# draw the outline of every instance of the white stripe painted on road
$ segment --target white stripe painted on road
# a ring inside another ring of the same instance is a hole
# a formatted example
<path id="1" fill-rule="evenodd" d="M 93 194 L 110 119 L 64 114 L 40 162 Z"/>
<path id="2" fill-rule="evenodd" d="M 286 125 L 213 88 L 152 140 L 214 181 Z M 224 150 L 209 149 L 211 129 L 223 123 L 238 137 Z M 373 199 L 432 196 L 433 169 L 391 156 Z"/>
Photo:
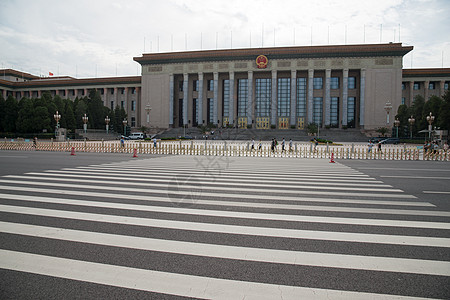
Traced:
<path id="1" fill-rule="evenodd" d="M 411 179 L 427 179 L 444 180 L 450 180 L 450 177 L 442 177 L 424 176 L 403 176 L 385 175 L 381 175 L 380 177 L 390 178 L 394 178 Z"/>
<path id="2" fill-rule="evenodd" d="M 360 181 L 356 179 L 342 179 L 328 178 L 312 178 L 308 175 L 302 176 L 289 177 L 281 179 L 279 178 L 275 180 L 251 176 L 253 174 L 243 174 L 243 176 L 225 176 L 222 174 L 217 176 L 213 176 L 206 171 L 202 174 L 198 174 L 192 175 L 188 173 L 166 174 L 153 172 L 137 173 L 128 173 L 118 170 L 97 170 L 93 169 L 89 170 L 81 171 L 77 169 L 69 169 L 67 168 L 63 170 L 47 170 L 44 172 L 51 174 L 84 174 L 110 176 L 123 176 L 125 175 L 129 178 L 173 178 L 173 176 L 202 178 L 202 180 L 209 181 L 233 182 L 237 181 L 241 182 L 258 183 L 262 184 L 269 183 L 292 183 L 297 184 L 303 181 L 323 182 L 323 181 L 331 184 L 340 183 L 343 185 L 350 183 L 355 186 L 370 186 L 391 187 L 393 186 L 385 184 L 381 181 L 367 181 L 369 180 Z M 363 182 L 361 183 L 355 183 L 357 182 Z"/>
<path id="3" fill-rule="evenodd" d="M 16 184 L 33 185 L 59 187 L 64 187 L 84 189 L 92 189 L 114 191 L 121 191 L 139 193 L 151 193 L 155 191 L 167 192 L 170 185 L 162 185 L 162 189 L 149 188 L 145 189 L 135 188 L 129 188 L 113 186 L 93 185 L 78 185 L 74 183 L 68 184 L 52 182 L 24 181 L 26 180 L 10 180 L 0 179 L 0 183 Z M 312 190 L 302 190 L 295 193 L 298 197 L 297 200 L 301 201 L 301 196 L 306 195 L 326 195 L 334 197 L 345 196 L 364 197 L 387 198 L 391 199 L 395 198 L 410 199 L 416 199 L 416 197 L 408 194 L 372 193 L 339 192 L 335 191 L 331 192 Z M 222 197 L 229 197 L 229 195 L 202 191 L 201 196 Z M 186 195 L 187 191 L 179 191 L 171 190 L 169 194 Z M 263 195 L 253 195 L 255 199 L 262 199 Z M 277 199 L 284 197 L 283 193 L 276 195 Z M 191 186 L 194 190 L 199 190 L 199 186 Z M 273 200 L 274 196 L 267 198 Z M 185 188 L 184 184 L 182 187 Z M 111 183 L 107 181 L 106 183 Z"/>
<path id="4" fill-rule="evenodd" d="M 423 191 L 423 193 L 434 194 L 450 194 L 450 191 Z"/>
<path id="5" fill-rule="evenodd" d="M 49 276 L 112 286 L 187 297 L 217 299 L 247 299 L 251 300 L 296 299 L 330 298 L 337 299 L 410 299 L 412 298 L 395 295 L 377 294 L 336 290 L 300 287 L 224 279 L 213 278 L 141 269 L 82 261 L 6 250 L 0 250 L 0 268 Z"/>
<path id="6" fill-rule="evenodd" d="M 185 230 L 192 230 L 214 232 L 230 233 L 231 228 L 238 228 L 242 231 L 237 231 L 236 234 L 242 234 L 257 235 L 252 233 L 256 229 L 244 226 L 226 225 L 222 224 L 204 223 L 144 218 L 110 215 L 59 210 L 27 207 L 21 207 L 9 205 L 0 205 L 0 211 L 11 213 L 34 215 L 38 215 L 47 217 L 68 218 L 91 221 L 123 224 L 143 226 L 169 228 Z M 373 226 L 395 227 L 416 228 L 441 229 L 450 229 L 450 223 L 438 222 L 411 221 L 350 218 L 325 217 L 306 216 L 302 216 L 302 222 L 312 223 L 339 224 Z M 267 232 L 258 235 L 269 236 Z M 273 227 L 274 232 L 280 231 Z M 255 232 L 260 232 L 258 227 Z M 267 227 L 265 231 L 269 231 Z"/>
<path id="7" fill-rule="evenodd" d="M 74 190 L 79 186 L 66 184 L 67 185 L 58 185 L 58 187 L 71 187 L 73 190 L 67 190 L 12 186 L 0 185 L 0 190 L 5 190 L 27 192 L 48 193 L 62 195 L 71 195 L 95 197 L 147 201 L 170 202 L 176 201 L 177 198 L 173 198 L 162 196 L 153 196 L 154 189 L 150 195 L 143 196 L 132 194 L 127 194 L 98 192 L 80 191 Z M 276 201 L 297 202 L 302 202 L 348 204 L 352 204 L 402 206 L 427 207 L 437 207 L 433 204 L 428 202 L 396 201 L 371 200 L 361 199 L 329 198 L 307 197 L 301 196 L 295 197 L 281 196 L 277 196 Z M 207 200 L 197 199 L 194 204 L 205 205 L 227 205 L 245 207 L 252 206 L 256 203 L 261 207 L 268 208 L 296 209 L 297 204 L 278 204 L 258 202 L 243 202 L 243 195 L 228 194 L 230 195 L 222 195 L 202 192 L 201 196 L 208 196 L 217 199 L 236 199 L 240 201 Z M 260 195 L 245 195 L 245 199 L 268 200 L 273 200 L 274 196 Z"/>
<path id="8" fill-rule="evenodd" d="M 50 172 L 29 172 L 25 175 L 38 176 L 54 177 L 58 178 L 62 177 L 75 178 L 79 179 L 79 178 L 102 179 L 110 179 L 123 181 L 146 182 L 159 182 L 168 183 L 174 176 L 164 179 L 160 179 L 161 177 L 156 175 L 154 176 L 148 176 L 138 178 L 132 177 L 127 174 L 117 175 L 112 176 L 108 174 L 106 175 L 93 175 L 91 172 L 82 174 L 71 174 L 55 172 L 56 173 Z M 201 179 L 195 176 L 186 178 L 193 178 L 203 185 L 224 185 L 243 186 L 256 185 L 266 187 L 289 188 L 298 188 L 299 183 L 303 183 L 303 180 L 299 180 L 294 184 L 286 184 L 286 182 L 281 180 L 277 182 L 279 184 L 271 184 L 267 182 L 262 182 L 258 180 L 242 182 L 244 181 L 239 178 L 235 178 L 234 180 L 223 180 L 218 177 L 210 177 L 206 179 Z M 372 184 L 346 183 L 324 182 L 308 181 L 308 185 L 344 186 L 353 187 L 369 187 L 384 191 L 385 190 L 380 188 L 390 188 L 389 191 L 393 189 L 391 185 L 381 184 L 374 185 Z M 187 176 L 180 176 L 181 178 L 185 178 Z"/>
<path id="9" fill-rule="evenodd" d="M 165 184 L 147 183 L 139 183 L 135 182 L 131 183 L 118 180 L 113 180 L 110 178 L 107 180 L 79 179 L 77 178 L 75 181 L 79 183 L 98 184 L 107 184 L 151 187 L 167 189 L 169 181 Z M 294 194 L 298 195 L 304 191 L 301 189 L 313 189 L 318 187 L 312 187 L 308 185 L 299 184 L 296 186 L 297 190 L 273 189 L 268 189 L 257 187 L 241 187 L 237 190 L 241 192 L 264 192 L 271 193 Z M 341 190 L 350 191 L 379 192 L 402 193 L 402 189 L 386 188 L 379 188 L 345 187 L 341 187 L 321 186 L 319 189 L 343 191 Z M 40 176 L 18 175 L 7 175 L 3 178 L 29 179 L 30 180 L 47 180 L 67 182 L 75 180 L 75 179 L 54 177 L 48 178 L 44 178 Z M 200 181 L 193 184 L 182 183 L 178 188 L 193 188 L 198 189 L 199 185 L 211 185 Z M 214 186 L 209 189 L 213 189 L 217 191 L 236 191 L 236 187 L 218 187 Z"/>
<path id="10" fill-rule="evenodd" d="M 383 257 L 326 253 L 322 253 L 269 249 L 233 246 L 209 244 L 128 236 L 66 229 L 13 223 L 0 222 L 0 232 L 23 235 L 84 243 L 136 249 L 148 251 L 154 251 L 216 258 L 296 265 L 376 271 L 419 274 L 443 276 L 450 276 L 450 262 L 430 260 L 389 257 Z"/>
<path id="11" fill-rule="evenodd" d="M 40 202 L 71 205 L 120 209 L 143 211 L 182 214 L 225 217 L 236 218 L 244 218 L 302 222 L 304 217 L 300 215 L 278 214 L 256 213 L 249 212 L 227 211 L 203 209 L 188 208 L 157 206 L 141 205 L 120 203 L 92 201 L 74 199 L 43 197 L 22 195 L 0 194 L 0 199 L 6 199 L 24 201 Z M 450 217 L 450 212 L 438 211 L 408 210 L 386 209 L 359 208 L 347 207 L 317 206 L 297 205 L 296 208 L 300 210 L 310 211 L 333 212 L 363 213 L 368 214 L 390 214 L 399 215 L 422 216 L 445 217 Z M 247 207 L 258 208 L 260 207 L 258 203 L 252 205 L 249 203 Z M 196 200 L 193 204 L 197 204 Z"/>

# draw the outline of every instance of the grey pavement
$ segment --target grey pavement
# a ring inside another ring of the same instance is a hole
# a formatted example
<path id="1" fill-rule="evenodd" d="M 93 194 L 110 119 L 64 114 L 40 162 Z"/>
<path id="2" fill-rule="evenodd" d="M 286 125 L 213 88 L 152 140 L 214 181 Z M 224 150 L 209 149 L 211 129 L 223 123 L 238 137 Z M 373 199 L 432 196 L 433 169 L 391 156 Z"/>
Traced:
<path id="1" fill-rule="evenodd" d="M 334 165 L 325 159 L 305 159 L 193 156 L 166 156 L 118 154 L 79 153 L 72 157 L 69 153 L 0 151 L 0 299 L 179 299 L 183 298 L 234 299 L 353 299 L 450 298 L 450 173 L 447 162 L 338 160 Z"/>

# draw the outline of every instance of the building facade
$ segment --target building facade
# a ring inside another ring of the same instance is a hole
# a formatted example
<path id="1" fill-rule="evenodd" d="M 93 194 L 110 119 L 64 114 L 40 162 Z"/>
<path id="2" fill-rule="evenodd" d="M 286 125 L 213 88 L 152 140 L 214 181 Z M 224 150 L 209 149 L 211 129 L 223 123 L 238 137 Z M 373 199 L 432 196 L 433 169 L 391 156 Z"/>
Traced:
<path id="1" fill-rule="evenodd" d="M 386 108 L 391 107 L 390 113 L 395 115 L 400 104 L 410 105 L 416 95 L 420 94 L 427 99 L 432 95 L 442 96 L 448 88 L 450 77 L 450 69 L 402 69 L 402 58 L 414 48 L 396 43 L 382 44 L 265 48 L 198 51 L 144 54 L 133 59 L 142 66 L 142 76 L 86 79 L 78 79 L 69 77 L 43 78 L 13 70 L 0 70 L 0 93 L 5 97 L 12 95 L 19 99 L 23 97 L 38 97 L 45 91 L 71 99 L 85 96 L 91 88 L 99 90 L 105 106 L 112 108 L 118 105 L 125 108 L 128 115 L 128 123 L 133 127 L 145 126 L 151 128 L 190 127 L 209 124 L 244 128 L 267 129 L 273 128 L 284 129 L 292 128 L 303 129 L 311 122 L 321 127 L 352 128 L 369 131 L 382 127 L 391 127 L 394 118 L 388 118 Z"/>

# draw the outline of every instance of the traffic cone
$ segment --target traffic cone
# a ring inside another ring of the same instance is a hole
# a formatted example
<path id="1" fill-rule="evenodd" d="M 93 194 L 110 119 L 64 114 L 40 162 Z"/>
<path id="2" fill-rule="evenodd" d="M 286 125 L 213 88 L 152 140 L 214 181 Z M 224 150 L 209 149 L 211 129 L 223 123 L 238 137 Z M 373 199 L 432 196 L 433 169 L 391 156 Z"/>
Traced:
<path id="1" fill-rule="evenodd" d="M 139 157 L 137 155 L 137 150 L 135 147 L 133 153 L 133 158 Z"/>
<path id="2" fill-rule="evenodd" d="M 71 154 L 71 156 L 75 156 L 75 149 L 76 148 L 72 147 Z"/>
<path id="3" fill-rule="evenodd" d="M 334 153 L 332 152 L 331 156 L 330 163 L 335 163 L 334 158 Z"/>

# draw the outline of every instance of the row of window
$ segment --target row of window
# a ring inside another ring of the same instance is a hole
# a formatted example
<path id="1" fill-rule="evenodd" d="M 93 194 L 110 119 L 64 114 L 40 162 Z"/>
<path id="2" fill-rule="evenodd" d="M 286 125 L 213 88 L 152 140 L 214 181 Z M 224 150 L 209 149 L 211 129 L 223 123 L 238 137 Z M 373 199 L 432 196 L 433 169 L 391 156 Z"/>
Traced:
<path id="1" fill-rule="evenodd" d="M 429 82 L 428 86 L 428 90 L 435 90 L 437 87 L 437 83 L 435 82 Z M 421 86 L 425 83 L 415 82 L 413 84 L 413 90 L 420 90 Z M 445 82 L 444 85 L 444 90 L 448 90 L 449 88 L 449 82 Z M 406 83 L 402 83 L 402 90 L 406 90 Z"/>
<path id="2" fill-rule="evenodd" d="M 323 77 L 313 77 L 313 89 L 318 90 L 323 89 Z M 330 89 L 340 89 L 340 77 L 330 77 Z M 356 77 L 348 77 L 348 89 L 356 89 Z M 207 91 L 214 91 L 214 80 L 207 80 Z M 193 91 L 199 91 L 199 80 L 194 80 L 192 85 Z M 179 80 L 179 90 L 181 93 L 184 89 L 184 82 Z M 285 80 L 290 80 L 290 78 L 278 78 L 279 82 Z M 261 80 L 272 80 L 270 79 L 256 79 L 256 81 Z M 245 80 L 249 80 L 247 79 L 240 79 L 237 81 Z M 305 79 L 307 78 L 302 78 Z"/>
<path id="3" fill-rule="evenodd" d="M 136 111 L 136 101 L 132 100 L 131 103 L 131 111 Z M 110 109 L 113 110 L 115 109 L 114 101 L 112 101 L 114 100 L 110 101 Z M 120 101 L 120 107 L 126 109 L 125 106 L 125 101 Z"/>

